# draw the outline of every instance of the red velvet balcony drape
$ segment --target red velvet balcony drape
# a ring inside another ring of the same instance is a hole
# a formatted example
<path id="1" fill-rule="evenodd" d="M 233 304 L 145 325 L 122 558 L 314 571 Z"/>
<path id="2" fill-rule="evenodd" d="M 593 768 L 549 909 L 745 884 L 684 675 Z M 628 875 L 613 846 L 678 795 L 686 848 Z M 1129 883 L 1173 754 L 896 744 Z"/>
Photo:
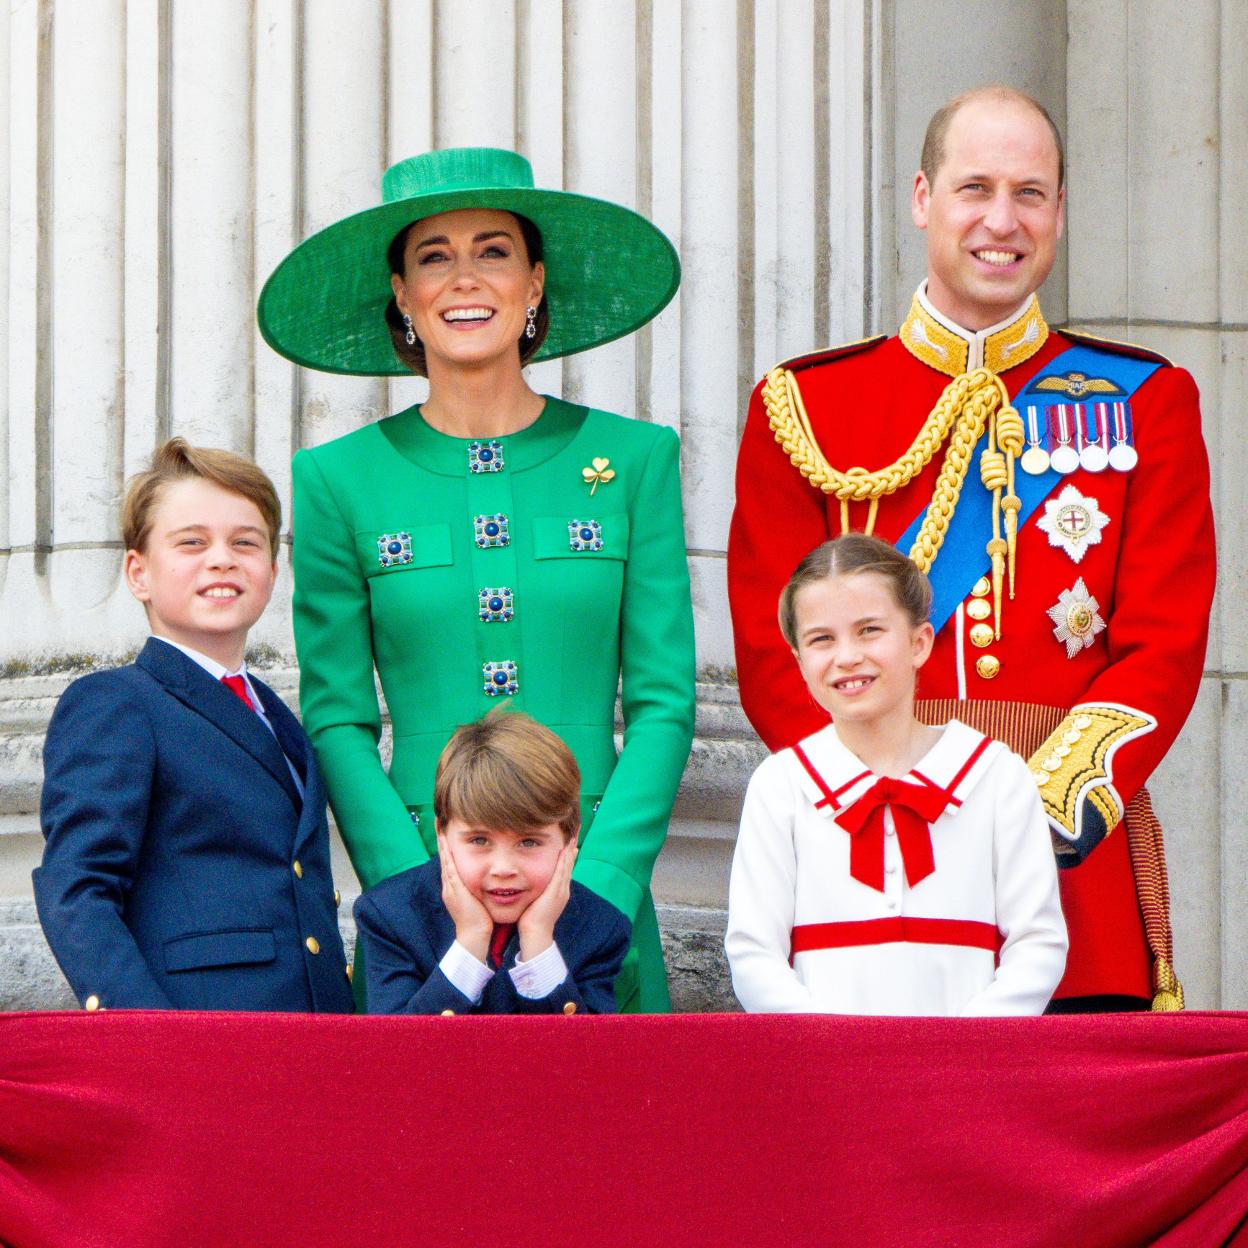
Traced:
<path id="1" fill-rule="evenodd" d="M 120 1012 L 0 1015 L 0 1242 L 13 1248 L 275 1245 L 719 1245 L 989 1246 L 1248 1245 L 1248 1015 L 1206 1014 L 1005 1020 L 927 1020 L 736 1016 L 387 1019 Z"/>

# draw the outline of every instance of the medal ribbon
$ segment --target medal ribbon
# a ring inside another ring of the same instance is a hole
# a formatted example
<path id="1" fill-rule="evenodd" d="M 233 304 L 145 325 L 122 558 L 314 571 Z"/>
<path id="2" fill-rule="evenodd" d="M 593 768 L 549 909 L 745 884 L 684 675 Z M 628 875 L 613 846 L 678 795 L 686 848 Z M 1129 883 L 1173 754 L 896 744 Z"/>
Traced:
<path id="1" fill-rule="evenodd" d="M 1027 409 L 1028 437 L 1029 444 L 1035 447 L 1039 447 L 1041 436 L 1039 420 L 1039 409 L 1034 405 L 1029 405 Z"/>
<path id="2" fill-rule="evenodd" d="M 1087 423 L 1089 443 L 1098 443 L 1107 454 L 1109 449 L 1108 410 L 1108 404 L 1101 402 L 1088 405 L 1088 419 Z"/>
<path id="3" fill-rule="evenodd" d="M 1126 443 L 1129 437 L 1128 416 L 1127 404 L 1123 402 L 1114 402 L 1113 407 L 1114 429 L 1115 442 L 1120 443 Z"/>
<path id="4" fill-rule="evenodd" d="M 907 880 L 912 888 L 935 870 L 930 824 L 938 818 L 948 805 L 948 795 L 940 789 L 923 787 L 886 777 L 880 779 L 854 802 L 836 815 L 836 822 L 851 835 L 850 874 L 861 883 L 880 892 L 884 892 L 885 811 L 891 808 Z"/>
<path id="5" fill-rule="evenodd" d="M 1089 430 L 1087 425 L 1088 405 L 1084 404 L 1073 404 L 1070 409 L 1076 436 L 1076 450 L 1081 456 L 1089 440 Z M 1090 440 L 1095 441 L 1094 437 Z"/>
<path id="6" fill-rule="evenodd" d="M 1068 422 L 1068 406 L 1064 404 L 1053 405 L 1050 411 L 1050 426 L 1055 447 L 1069 445 L 1072 441 L 1070 426 Z"/>

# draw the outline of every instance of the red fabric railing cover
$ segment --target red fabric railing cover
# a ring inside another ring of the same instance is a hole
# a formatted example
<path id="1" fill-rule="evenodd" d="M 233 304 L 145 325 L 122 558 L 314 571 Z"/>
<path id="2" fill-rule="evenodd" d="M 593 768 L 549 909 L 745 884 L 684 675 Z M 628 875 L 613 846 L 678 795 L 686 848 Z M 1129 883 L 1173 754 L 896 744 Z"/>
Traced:
<path id="1" fill-rule="evenodd" d="M 119 1012 L 0 1015 L 0 1241 L 12 1248 L 264 1245 L 719 1245 L 989 1246 L 1248 1245 L 1248 1015 L 1202 1014 L 1011 1020 L 933 1020 L 736 1016 L 387 1019 Z"/>

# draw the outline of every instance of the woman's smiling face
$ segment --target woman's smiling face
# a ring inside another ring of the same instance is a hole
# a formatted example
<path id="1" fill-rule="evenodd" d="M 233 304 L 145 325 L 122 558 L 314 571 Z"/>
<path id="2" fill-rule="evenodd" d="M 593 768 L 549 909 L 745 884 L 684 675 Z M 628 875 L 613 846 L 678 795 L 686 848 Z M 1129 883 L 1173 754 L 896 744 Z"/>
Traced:
<path id="1" fill-rule="evenodd" d="M 531 264 L 518 221 L 510 212 L 490 209 L 462 209 L 426 218 L 410 226 L 404 248 L 404 274 L 391 274 L 392 287 L 400 312 L 410 316 L 430 367 L 471 367 L 491 364 L 512 352 L 519 359 L 519 343 L 526 324 L 526 308 L 540 304 L 544 279 L 543 263 Z"/>

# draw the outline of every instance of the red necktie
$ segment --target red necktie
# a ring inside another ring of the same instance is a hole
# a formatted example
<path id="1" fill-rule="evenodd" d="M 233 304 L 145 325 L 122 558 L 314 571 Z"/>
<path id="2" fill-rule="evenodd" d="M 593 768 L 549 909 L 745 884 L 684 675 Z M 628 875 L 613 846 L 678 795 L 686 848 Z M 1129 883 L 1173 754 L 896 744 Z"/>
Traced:
<path id="1" fill-rule="evenodd" d="M 255 709 L 247 690 L 245 681 L 242 675 L 226 675 L 221 678 L 222 683 L 226 685 L 243 703 L 248 709 L 254 711 Z"/>
<path id="2" fill-rule="evenodd" d="M 501 967 L 502 959 L 508 942 L 516 927 L 514 923 L 496 925 L 492 935 L 489 954 L 490 960 L 495 967 Z"/>
<path id="3" fill-rule="evenodd" d="M 858 799 L 836 816 L 836 822 L 851 835 L 850 875 L 862 883 L 879 891 L 884 892 L 885 809 L 891 806 L 906 877 L 911 887 L 935 871 L 930 825 L 945 809 L 949 799 L 943 791 L 886 777 L 880 779 Z"/>

